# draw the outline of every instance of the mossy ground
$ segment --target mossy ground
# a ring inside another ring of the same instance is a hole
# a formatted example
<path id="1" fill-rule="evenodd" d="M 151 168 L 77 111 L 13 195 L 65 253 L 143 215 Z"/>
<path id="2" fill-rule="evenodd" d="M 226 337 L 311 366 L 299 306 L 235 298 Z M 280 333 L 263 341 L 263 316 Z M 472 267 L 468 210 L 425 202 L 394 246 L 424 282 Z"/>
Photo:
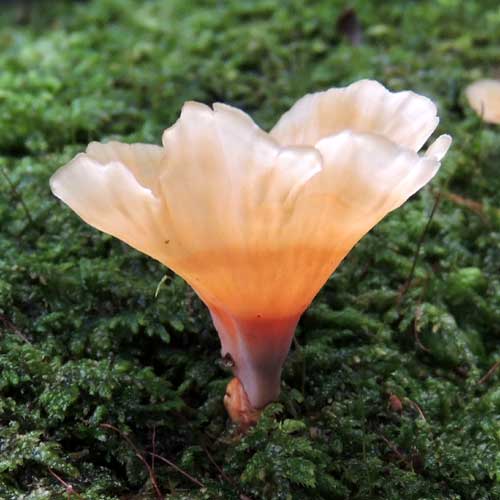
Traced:
<path id="1" fill-rule="evenodd" d="M 500 127 L 484 125 L 465 103 L 463 88 L 476 77 L 498 75 L 500 68 L 500 9 L 497 1 L 434 0 L 405 2 L 352 2 L 363 31 L 362 45 L 354 46 L 335 27 L 346 1 L 254 0 L 232 2 L 169 0 L 97 0 L 88 2 L 34 2 L 3 7 L 0 20 L 0 499 L 66 499 L 65 489 L 53 474 L 70 483 L 82 498 L 91 500 L 156 498 L 146 468 L 124 437 L 102 423 L 112 425 L 128 436 L 151 465 L 153 451 L 180 467 L 203 487 L 157 458 L 153 464 L 159 487 L 167 498 L 386 499 L 500 499 L 500 372 L 483 377 L 500 357 Z M 206 311 L 187 286 L 155 262 L 91 228 L 50 195 L 48 177 L 91 140 L 116 138 L 125 141 L 159 142 L 162 130 L 176 119 L 184 100 L 223 101 L 245 109 L 268 128 L 292 102 L 305 93 L 362 78 L 376 78 L 395 90 L 411 88 L 437 101 L 442 119 L 439 130 L 453 134 L 454 144 L 436 180 L 390 216 L 356 246 L 299 323 L 298 339 L 285 366 L 281 402 L 270 407 L 256 429 L 240 440 L 231 432 L 221 400 L 229 375 L 217 362 L 219 343 Z M 412 281 L 404 292 L 420 239 L 427 225 Z M 155 289 L 166 272 L 168 277 L 155 299 Z M 429 225 L 429 218 L 439 192 L 441 200 Z"/>

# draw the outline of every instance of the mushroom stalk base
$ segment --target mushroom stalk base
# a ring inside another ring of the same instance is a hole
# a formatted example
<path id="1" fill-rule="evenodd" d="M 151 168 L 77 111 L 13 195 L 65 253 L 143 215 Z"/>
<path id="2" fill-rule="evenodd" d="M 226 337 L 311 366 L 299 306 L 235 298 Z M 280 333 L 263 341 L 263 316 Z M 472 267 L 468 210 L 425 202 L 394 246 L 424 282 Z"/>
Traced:
<path id="1" fill-rule="evenodd" d="M 223 358 L 229 355 L 234 363 L 233 372 L 242 385 L 250 403 L 253 408 L 263 408 L 269 403 L 276 400 L 279 395 L 282 366 L 288 354 L 290 346 L 300 315 L 298 314 L 283 318 L 265 317 L 243 318 L 232 315 L 225 311 L 210 307 L 213 322 L 221 341 L 221 354 Z"/>
<path id="2" fill-rule="evenodd" d="M 251 427 L 257 423 L 260 417 L 262 410 L 253 408 L 243 387 L 238 378 L 233 378 L 228 384 L 224 398 L 224 405 L 232 421 L 237 424 L 242 432 L 246 432 Z"/>

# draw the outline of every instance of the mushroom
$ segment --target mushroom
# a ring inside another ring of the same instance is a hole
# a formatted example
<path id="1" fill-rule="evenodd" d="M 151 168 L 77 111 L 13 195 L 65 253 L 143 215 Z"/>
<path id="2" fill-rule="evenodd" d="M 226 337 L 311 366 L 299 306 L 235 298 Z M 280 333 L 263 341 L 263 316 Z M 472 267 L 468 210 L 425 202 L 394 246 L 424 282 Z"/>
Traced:
<path id="1" fill-rule="evenodd" d="M 52 192 L 89 224 L 116 237 L 169 267 L 190 284 L 209 310 L 221 342 L 223 356 L 231 360 L 235 377 L 228 387 L 224 402 L 232 419 L 244 428 L 256 422 L 262 408 L 279 397 L 281 372 L 300 316 L 355 243 L 389 212 L 401 205 L 435 175 L 452 139 L 443 134 L 421 155 L 417 154 L 439 123 L 435 106 L 431 100 L 409 91 L 393 93 L 376 81 L 364 80 L 346 86 L 304 96 L 281 118 L 269 134 L 258 127 L 246 113 L 225 104 L 213 104 L 213 108 L 196 102 L 185 103 L 178 121 L 163 133 L 163 147 L 143 144 L 94 143 L 54 174 L 50 181 Z"/>
<path id="2" fill-rule="evenodd" d="M 469 104 L 486 123 L 500 124 L 500 81 L 491 79 L 482 79 L 470 84 L 466 89 L 466 94 Z"/>

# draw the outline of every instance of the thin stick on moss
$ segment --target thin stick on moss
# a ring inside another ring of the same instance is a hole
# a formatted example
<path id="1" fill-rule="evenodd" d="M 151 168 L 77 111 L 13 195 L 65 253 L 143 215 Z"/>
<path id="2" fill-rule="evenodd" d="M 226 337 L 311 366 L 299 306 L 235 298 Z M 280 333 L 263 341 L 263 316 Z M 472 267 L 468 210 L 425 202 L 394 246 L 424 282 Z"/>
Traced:
<path id="1" fill-rule="evenodd" d="M 156 425 L 153 426 L 152 441 L 152 449 L 154 454 L 156 454 Z M 151 467 L 154 473 L 155 471 L 155 457 L 153 454 L 151 461 Z"/>
<path id="2" fill-rule="evenodd" d="M 237 489 L 239 489 L 237 483 L 224 472 L 222 468 L 218 465 L 210 453 L 207 447 L 203 445 L 203 448 L 207 456 L 210 461 L 218 471 L 223 479 Z"/>
<path id="3" fill-rule="evenodd" d="M 68 496 L 68 500 L 70 500 L 73 495 L 74 495 L 79 499 L 84 500 L 82 496 L 74 490 L 73 486 L 65 481 L 49 467 L 48 472 L 61 484 L 66 488 L 66 491 Z"/>
<path id="4" fill-rule="evenodd" d="M 379 436 L 393 453 L 394 453 L 400 462 L 404 463 L 407 467 L 411 468 L 411 462 L 406 455 L 401 452 L 396 444 L 391 441 L 382 434 L 379 434 Z"/>
<path id="5" fill-rule="evenodd" d="M 458 205 L 466 208 L 475 213 L 484 219 L 485 218 L 484 207 L 481 203 L 471 199 L 462 196 L 449 191 L 441 191 L 442 195 L 445 199 Z"/>
<path id="6" fill-rule="evenodd" d="M 421 304 L 419 303 L 416 308 L 415 312 L 415 316 L 413 324 L 413 328 L 415 340 L 416 343 L 419 348 L 428 353 L 431 352 L 430 349 L 423 345 L 420 338 L 420 322 L 422 318 L 423 313 Z"/>
<path id="7" fill-rule="evenodd" d="M 137 447 L 128 436 L 113 425 L 104 423 L 99 425 L 101 426 L 99 427 L 113 430 L 121 436 L 133 450 L 137 458 L 143 463 L 147 470 L 152 484 L 155 491 L 156 495 L 159 500 L 163 500 L 164 498 L 158 485 L 154 471 L 147 461 L 144 456 Z"/>
<path id="8" fill-rule="evenodd" d="M 12 197 L 20 202 L 23 209 L 30 224 L 34 224 L 34 220 L 23 198 L 12 181 L 10 179 L 5 169 L 1 167 L 0 171 L 5 179 L 8 185 L 11 192 Z"/>
<path id="9" fill-rule="evenodd" d="M 399 304 L 411 285 L 420 253 L 421 248 L 431 223 L 437 210 L 441 197 L 441 192 L 438 192 L 435 198 L 434 204 L 425 227 L 420 236 L 418 241 L 416 250 L 414 256 L 411 269 L 407 279 L 398 297 L 397 303 Z"/>
<path id="10" fill-rule="evenodd" d="M 422 419 L 426 422 L 427 422 L 427 420 L 425 414 L 419 405 L 414 401 L 408 398 L 405 398 L 405 401 L 409 403 L 417 412 Z"/>
<path id="11" fill-rule="evenodd" d="M 498 369 L 500 366 L 500 360 L 497 360 L 492 366 L 486 373 L 478 382 L 478 384 L 483 384 L 489 380 L 494 374 Z"/>
<path id="12" fill-rule="evenodd" d="M 155 453 L 149 452 L 148 452 L 153 458 L 153 456 L 157 459 L 167 464 L 178 472 L 183 475 L 191 481 L 198 486 L 202 488 L 204 487 L 203 483 L 202 483 L 198 480 L 169 460 Z"/>
<path id="13" fill-rule="evenodd" d="M 30 344 L 32 343 L 30 341 L 8 318 L 1 314 L 0 315 L 0 321 L 10 330 L 22 340 L 27 343 Z"/>

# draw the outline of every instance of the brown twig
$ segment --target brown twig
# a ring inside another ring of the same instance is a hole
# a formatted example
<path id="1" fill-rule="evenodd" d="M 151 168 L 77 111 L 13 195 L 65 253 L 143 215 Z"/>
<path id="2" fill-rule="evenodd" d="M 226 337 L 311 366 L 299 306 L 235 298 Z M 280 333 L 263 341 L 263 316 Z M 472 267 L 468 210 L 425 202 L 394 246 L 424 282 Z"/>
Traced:
<path id="1" fill-rule="evenodd" d="M 156 453 L 156 425 L 153 426 L 152 442 L 152 446 L 153 454 L 151 462 L 151 467 L 154 473 L 155 469 L 155 456 L 154 456 Z"/>
<path id="2" fill-rule="evenodd" d="M 405 398 L 405 399 L 418 413 L 421 418 L 426 422 L 427 422 L 427 420 L 424 413 L 420 407 L 417 403 L 408 398 Z"/>
<path id="3" fill-rule="evenodd" d="M 227 475 L 223 470 L 216 462 L 208 450 L 207 446 L 202 446 L 208 458 L 218 471 L 223 479 L 234 487 L 239 492 L 240 488 L 236 481 Z M 244 494 L 240 494 L 240 500 L 252 500 L 251 498 Z"/>
<path id="4" fill-rule="evenodd" d="M 30 340 L 11 322 L 8 318 L 1 314 L 0 315 L 0 319 L 4 324 L 8 328 L 26 343 L 31 344 Z"/>
<path id="5" fill-rule="evenodd" d="M 482 384 L 488 381 L 494 374 L 498 369 L 500 366 L 500 360 L 497 360 L 490 368 L 486 373 L 478 382 L 478 384 Z"/>
<path id="6" fill-rule="evenodd" d="M 433 219 L 439 204 L 441 197 L 441 192 L 438 192 L 435 198 L 435 201 L 425 227 L 420 236 L 417 245 L 417 247 L 415 252 L 411 269 L 407 279 L 400 292 L 397 301 L 398 305 L 399 304 L 411 285 L 413 279 L 421 248 L 431 223 Z"/>
<path id="7" fill-rule="evenodd" d="M 19 201 L 23 209 L 30 224 L 34 224 L 34 220 L 32 217 L 30 212 L 21 195 L 17 190 L 15 185 L 10 179 L 5 169 L 1 167 L 0 171 L 5 179 L 10 189 L 13 198 Z"/>
<path id="8" fill-rule="evenodd" d="M 66 491 L 68 496 L 68 500 L 70 500 L 73 495 L 82 500 L 84 500 L 82 496 L 77 492 L 74 489 L 72 485 L 66 482 L 57 474 L 49 467 L 48 470 L 51 475 L 61 484 L 66 488 Z"/>
<path id="9" fill-rule="evenodd" d="M 202 446 L 208 458 L 218 471 L 223 479 L 237 489 L 239 489 L 237 483 L 225 473 L 221 467 L 216 463 L 206 446 Z"/>
<path id="10" fill-rule="evenodd" d="M 442 196 L 446 199 L 459 205 L 469 209 L 478 215 L 484 217 L 484 208 L 481 203 L 448 191 L 442 191 Z"/>
<path id="11" fill-rule="evenodd" d="M 400 461 L 406 464 L 406 466 L 411 466 L 411 461 L 409 461 L 408 457 L 399 451 L 398 447 L 391 441 L 382 434 L 379 434 L 380 437 L 386 444 L 396 455 Z"/>
<path id="12" fill-rule="evenodd" d="M 430 349 L 423 345 L 420 339 L 420 321 L 422 317 L 422 308 L 420 304 L 418 304 L 415 312 L 415 316 L 413 326 L 415 342 L 419 348 L 426 352 L 430 352 Z"/>
<path id="13" fill-rule="evenodd" d="M 155 453 L 149 452 L 148 452 L 150 455 L 167 464 L 172 467 L 172 468 L 178 472 L 183 475 L 191 481 L 198 486 L 202 488 L 204 487 L 203 483 L 202 483 L 198 480 L 169 460 Z"/>
<path id="14" fill-rule="evenodd" d="M 447 200 L 460 206 L 470 210 L 480 217 L 486 222 L 488 221 L 488 215 L 484 206 L 482 203 L 477 201 L 457 194 L 446 190 L 442 190 L 441 193 L 442 197 Z M 491 211 L 497 215 L 500 215 L 500 209 L 495 207 L 490 207 Z"/>
<path id="15" fill-rule="evenodd" d="M 144 456 L 137 447 L 127 435 L 114 426 L 110 424 L 105 423 L 100 425 L 101 429 L 102 428 L 110 429 L 118 433 L 127 443 L 133 450 L 136 456 L 144 465 L 148 471 L 149 477 L 155 491 L 158 500 L 165 500 L 158 485 L 154 471 L 147 461 Z"/>

